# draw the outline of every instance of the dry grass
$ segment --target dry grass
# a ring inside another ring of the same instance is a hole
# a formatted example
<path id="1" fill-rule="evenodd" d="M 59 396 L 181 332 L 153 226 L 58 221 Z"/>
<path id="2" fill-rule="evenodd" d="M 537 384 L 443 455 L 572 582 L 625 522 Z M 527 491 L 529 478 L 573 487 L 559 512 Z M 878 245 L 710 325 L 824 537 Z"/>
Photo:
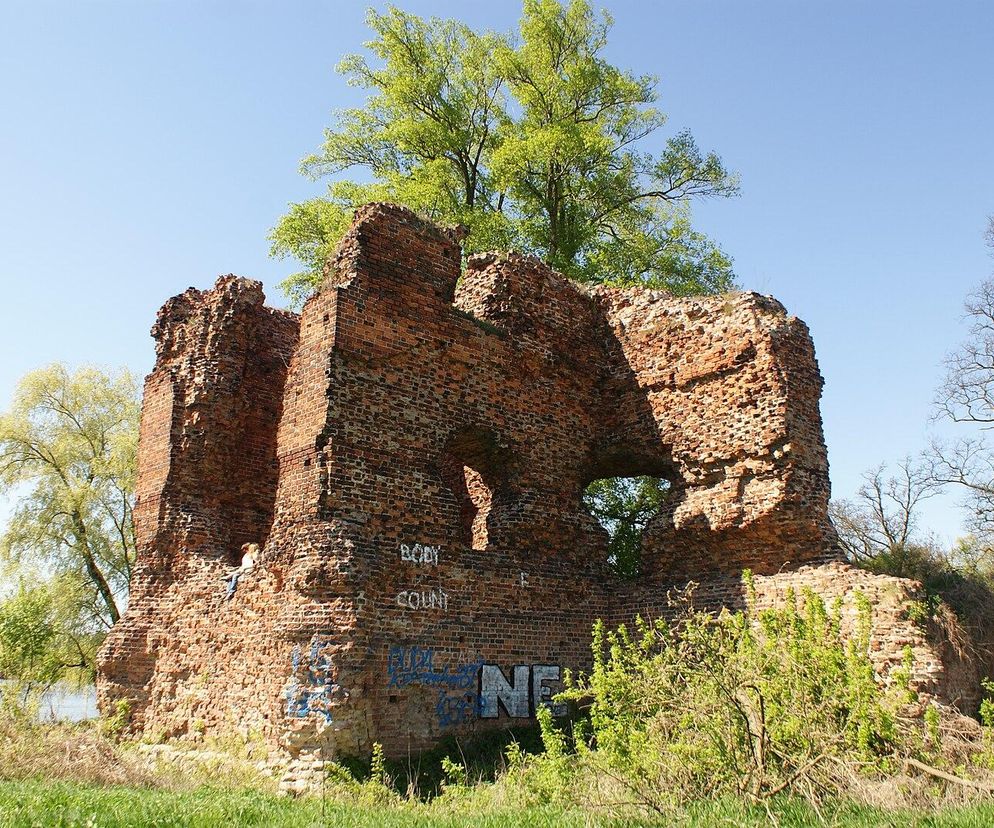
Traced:
<path id="1" fill-rule="evenodd" d="M 215 784 L 226 787 L 249 787 L 275 792 L 275 782 L 266 762 L 243 751 L 215 749 L 201 745 L 151 745 L 118 741 L 105 734 L 98 723 L 36 723 L 24 718 L 0 714 L 0 780 L 12 781 L 39 779 L 103 786 L 116 785 L 174 790 L 191 790 L 201 786 Z"/>
<path id="2" fill-rule="evenodd" d="M 97 785 L 130 785 L 146 787 L 155 784 L 150 768 L 135 752 L 122 750 L 120 746 L 103 735 L 93 725 L 37 724 L 24 718 L 0 715 L 0 779 L 13 780 L 40 778 L 78 782 Z"/>

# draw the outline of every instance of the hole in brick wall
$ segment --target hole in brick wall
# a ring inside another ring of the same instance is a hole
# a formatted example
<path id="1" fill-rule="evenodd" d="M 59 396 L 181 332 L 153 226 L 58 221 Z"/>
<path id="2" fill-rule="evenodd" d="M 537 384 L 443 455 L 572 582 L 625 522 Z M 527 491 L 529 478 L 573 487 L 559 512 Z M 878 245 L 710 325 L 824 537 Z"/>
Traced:
<path id="1" fill-rule="evenodd" d="M 634 578 L 639 574 L 640 569 L 643 531 L 652 518 L 656 516 L 664 504 L 672 485 L 665 477 L 642 476 L 601 478 L 593 481 L 583 491 L 582 501 L 586 509 L 607 531 L 609 538 L 607 561 L 612 570 L 621 577 Z"/>
<path id="2" fill-rule="evenodd" d="M 484 479 L 481 473 L 469 466 L 464 466 L 463 471 L 468 500 L 470 505 L 464 524 L 468 524 L 470 536 L 470 544 L 473 549 L 482 550 L 486 548 L 488 543 L 488 534 L 487 521 L 489 517 L 493 500 L 493 492 Z"/>
<path id="3" fill-rule="evenodd" d="M 506 456 L 504 451 L 500 448 L 494 435 L 486 429 L 468 428 L 459 431 L 449 439 L 441 463 L 441 474 L 458 501 L 461 532 L 465 544 L 475 550 L 485 550 L 489 542 L 489 529 L 498 483 L 503 483 L 506 477 Z"/>

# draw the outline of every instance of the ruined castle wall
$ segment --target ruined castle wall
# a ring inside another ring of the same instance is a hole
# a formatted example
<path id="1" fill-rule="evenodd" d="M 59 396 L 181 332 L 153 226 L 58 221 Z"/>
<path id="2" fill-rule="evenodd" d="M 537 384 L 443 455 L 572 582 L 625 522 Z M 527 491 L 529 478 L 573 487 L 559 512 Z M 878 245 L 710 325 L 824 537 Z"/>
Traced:
<path id="1" fill-rule="evenodd" d="M 212 291 L 189 290 L 164 305 L 152 330 L 157 344 L 157 365 L 146 381 L 140 436 L 135 518 L 138 559 L 126 616 L 112 631 L 101 655 L 101 695 L 131 698 L 137 722 L 153 707 L 148 724 L 174 730 L 172 706 L 181 705 L 176 683 L 211 671 L 213 658 L 224 647 L 215 639 L 220 631 L 205 625 L 206 611 L 244 542 L 265 542 L 272 521 L 276 487 L 275 435 L 282 408 L 286 367 L 297 340 L 297 318 L 265 307 L 260 283 L 223 276 Z"/>
<path id="2" fill-rule="evenodd" d="M 628 426 L 620 431 L 645 440 L 645 415 L 638 409 L 648 405 L 656 445 L 666 448 L 673 491 L 666 510 L 645 533 L 644 575 L 648 583 L 673 583 L 708 574 L 737 573 L 748 567 L 758 572 L 776 572 L 789 560 L 792 565 L 838 556 L 834 534 L 827 520 L 829 478 L 818 407 L 822 383 L 806 327 L 772 299 L 754 294 L 675 299 L 655 290 L 602 290 L 600 294 L 616 343 L 610 356 L 634 376 L 625 390 L 610 386 L 605 406 L 618 399 Z M 645 450 L 638 445 L 626 447 L 625 454 Z"/>
<path id="3" fill-rule="evenodd" d="M 152 333 L 157 341 L 157 365 L 146 381 L 146 399 L 142 417 L 137 509 L 160 513 L 163 526 L 182 533 L 183 545 L 213 555 L 234 557 L 242 542 L 265 541 L 272 521 L 276 490 L 275 427 L 282 413 L 284 385 L 289 358 L 296 346 L 297 324 L 295 316 L 266 308 L 260 284 L 225 276 L 209 293 L 191 289 L 163 306 Z M 140 544 L 152 543 L 154 531 L 140 537 Z"/>
<path id="4" fill-rule="evenodd" d="M 874 577 L 836 572 L 837 544 L 827 517 L 828 471 L 818 409 L 821 381 L 807 329 L 772 299 L 751 294 L 685 299 L 639 289 L 582 291 L 538 261 L 521 255 L 471 256 L 461 274 L 458 238 L 388 204 L 363 207 L 329 267 L 323 288 L 296 317 L 264 308 L 258 284 L 224 277 L 211 292 L 189 291 L 166 304 L 156 326 L 157 364 L 145 387 L 138 490 L 139 560 L 131 604 L 101 654 L 100 703 L 128 697 L 135 706 L 134 728 L 145 733 L 255 732 L 284 749 L 298 766 L 381 744 L 393 755 L 419 750 L 443 736 L 524 721 L 559 687 L 563 669 L 589 666 L 589 630 L 597 617 L 616 623 L 667 612 L 667 589 L 699 579 L 702 601 L 734 607 L 742 600 L 741 568 L 769 577 L 769 596 L 789 582 L 836 588 Z M 607 534 L 582 506 L 581 493 L 594 478 L 643 474 L 663 475 L 673 484 L 668 506 L 645 531 L 642 578 L 630 583 L 613 574 L 607 558 Z M 229 601 L 224 582 L 240 542 L 266 543 L 260 565 L 242 577 Z M 880 615 L 881 670 L 893 662 L 910 622 L 886 609 Z"/>
<path id="5" fill-rule="evenodd" d="M 597 371 L 585 376 L 572 370 L 585 347 L 589 364 L 596 366 L 597 343 L 589 333 L 568 356 L 539 330 L 523 331 L 520 339 L 494 322 L 472 317 L 452 304 L 459 272 L 459 246 L 404 212 L 379 208 L 354 227 L 324 292 L 303 310 L 300 358 L 310 348 L 308 332 L 334 320 L 328 340 L 313 351 L 323 368 L 301 366 L 303 409 L 312 410 L 323 398 L 326 416 L 308 426 L 319 439 L 312 480 L 302 491 L 310 505 L 279 512 L 266 560 L 288 567 L 287 580 L 312 603 L 304 613 L 291 602 L 282 613 L 288 645 L 301 654 L 296 673 L 289 657 L 285 666 L 293 719 L 301 712 L 298 750 L 353 738 L 357 729 L 374 735 L 392 753 L 425 747 L 444 734 L 477 726 L 478 672 L 484 662 L 507 668 L 519 665 L 575 663 L 585 658 L 587 643 L 573 632 L 587 628 L 604 606 L 599 576 L 607 572 L 606 561 L 582 553 L 602 541 L 602 529 L 579 506 L 582 473 L 593 427 L 588 405 Z M 328 673 L 330 720 L 317 730 L 307 719 L 313 700 L 307 688 L 295 689 L 315 659 Z M 295 360 L 280 437 L 280 504 L 302 496 L 283 435 L 294 416 Z M 479 283 L 505 283 L 499 273 L 520 278 L 508 261 L 475 261 L 459 290 L 479 294 Z M 560 299 L 589 314 L 595 309 L 590 299 L 571 288 Z M 330 635 L 344 612 L 353 625 L 347 636 Z M 347 735 L 334 728 L 348 721 Z"/>

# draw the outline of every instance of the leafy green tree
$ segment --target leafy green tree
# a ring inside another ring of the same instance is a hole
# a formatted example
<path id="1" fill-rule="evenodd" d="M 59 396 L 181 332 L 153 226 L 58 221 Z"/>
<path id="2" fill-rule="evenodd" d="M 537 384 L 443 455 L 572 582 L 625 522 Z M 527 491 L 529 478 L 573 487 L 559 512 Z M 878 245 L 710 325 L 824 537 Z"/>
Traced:
<path id="1" fill-rule="evenodd" d="M 589 511 L 607 531 L 610 539 L 608 549 L 608 561 L 615 572 L 624 577 L 633 578 L 639 574 L 643 531 L 650 520 L 658 513 L 664 502 L 670 487 L 666 480 L 647 476 L 630 478 L 605 478 L 594 481 L 584 490 L 583 503 Z"/>
<path id="2" fill-rule="evenodd" d="M 0 676 L 11 681 L 23 704 L 35 693 L 49 688 L 59 681 L 72 675 L 83 682 L 92 680 L 95 655 L 100 636 L 81 611 L 80 584 L 70 578 L 63 577 L 29 583 L 21 582 L 15 592 L 0 603 Z"/>
<path id="3" fill-rule="evenodd" d="M 78 612 L 93 629 L 107 629 L 119 619 L 135 557 L 135 542 L 132 512 L 139 410 L 137 384 L 126 371 L 112 376 L 87 367 L 73 372 L 58 364 L 26 374 L 18 386 L 11 409 L 0 416 L 0 491 L 16 501 L 7 527 L 0 539 L 0 561 L 9 567 L 38 571 L 70 585 L 64 589 L 76 601 Z"/>
<path id="4" fill-rule="evenodd" d="M 349 226 L 354 209 L 373 200 L 400 202 L 441 223 L 462 223 L 472 231 L 467 252 L 510 245 L 512 237 L 508 221 L 502 214 L 502 195 L 494 190 L 488 166 L 501 127 L 507 122 L 504 78 L 499 75 L 494 57 L 507 39 L 492 33 L 477 33 L 461 23 L 433 18 L 428 21 L 391 7 L 385 15 L 369 10 L 366 20 L 376 37 L 366 45 L 382 65 L 374 67 L 361 55 L 348 55 L 337 67 L 350 84 L 371 92 L 364 106 L 339 111 L 337 129 L 328 129 L 320 152 L 303 159 L 301 172 L 314 179 L 362 169 L 372 181 L 337 180 L 330 185 L 327 196 L 292 205 L 271 233 L 272 253 L 279 257 L 296 256 L 306 269 L 290 277 L 283 286 L 290 298 L 298 304 L 319 285 L 325 262 Z"/>
<path id="5" fill-rule="evenodd" d="M 701 236 L 690 231 L 685 211 L 672 208 L 690 198 L 733 194 L 738 186 L 715 153 L 703 157 L 688 131 L 671 138 L 658 158 L 639 150 L 642 141 L 662 127 L 666 119 L 653 105 L 657 78 L 633 75 L 606 62 L 602 55 L 612 21 L 608 14 L 598 17 L 585 0 L 574 0 L 565 6 L 556 0 L 525 0 L 519 47 L 505 49 L 503 65 L 512 94 L 522 110 L 495 151 L 494 162 L 498 182 L 510 195 L 527 248 L 540 254 L 559 270 L 581 281 L 658 282 L 681 293 L 720 290 L 730 287 L 730 262 Z"/>
<path id="6" fill-rule="evenodd" d="M 350 84 L 370 91 L 364 107 L 341 110 L 319 153 L 303 160 L 302 171 L 315 179 L 360 170 L 363 181 L 339 178 L 330 184 L 327 196 L 292 205 L 270 234 L 273 255 L 298 258 L 306 267 L 283 284 L 296 304 L 319 286 L 325 262 L 347 228 L 353 208 L 372 200 L 389 200 L 407 205 L 439 223 L 461 223 L 470 230 L 465 252 L 510 247 L 537 254 L 568 275 L 583 282 L 643 283 L 667 288 L 679 294 L 719 292 L 732 286 L 731 261 L 707 238 L 690 227 L 689 199 L 734 195 L 738 184 L 715 153 L 703 155 L 687 131 L 670 138 L 656 157 L 644 145 L 666 122 L 654 107 L 656 78 L 633 75 L 609 64 L 603 56 L 612 19 L 595 14 L 587 0 L 525 0 L 518 37 L 476 32 L 460 22 L 420 18 L 392 7 L 386 14 L 368 13 L 374 37 L 367 45 L 378 63 L 374 66 L 363 56 L 348 56 L 338 67 Z"/>

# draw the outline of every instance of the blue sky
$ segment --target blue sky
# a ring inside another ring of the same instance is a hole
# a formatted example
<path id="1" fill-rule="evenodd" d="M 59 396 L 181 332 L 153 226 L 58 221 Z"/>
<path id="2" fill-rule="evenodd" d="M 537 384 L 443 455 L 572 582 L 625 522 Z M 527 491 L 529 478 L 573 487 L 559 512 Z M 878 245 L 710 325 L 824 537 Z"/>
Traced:
<path id="1" fill-rule="evenodd" d="M 686 127 L 742 175 L 742 197 L 697 206 L 697 224 L 733 255 L 742 287 L 774 295 L 810 325 L 826 382 L 823 409 L 835 495 L 851 495 L 865 468 L 920 450 L 928 440 L 930 403 L 945 352 L 964 336 L 960 307 L 966 293 L 994 270 L 981 236 L 994 201 L 994 2 L 626 2 L 603 2 L 616 19 L 607 57 L 619 65 L 660 76 L 660 101 L 673 131 Z M 266 233 L 288 203 L 322 191 L 296 173 L 300 157 L 316 148 L 333 109 L 359 101 L 333 69 L 340 57 L 365 41 L 364 3 L 326 2 L 2 2 L 0 42 L 0 407 L 6 407 L 19 376 L 52 360 L 124 367 L 146 374 L 154 362 L 149 330 L 160 303 L 189 286 L 205 287 L 227 271 L 263 280 L 272 304 L 283 302 L 275 285 L 294 266 L 268 259 Z M 401 8 L 503 30 L 513 27 L 521 11 L 517 2 L 409 2 Z M 927 520 L 945 538 L 957 534 L 960 515 L 950 497 L 928 504 Z"/>

